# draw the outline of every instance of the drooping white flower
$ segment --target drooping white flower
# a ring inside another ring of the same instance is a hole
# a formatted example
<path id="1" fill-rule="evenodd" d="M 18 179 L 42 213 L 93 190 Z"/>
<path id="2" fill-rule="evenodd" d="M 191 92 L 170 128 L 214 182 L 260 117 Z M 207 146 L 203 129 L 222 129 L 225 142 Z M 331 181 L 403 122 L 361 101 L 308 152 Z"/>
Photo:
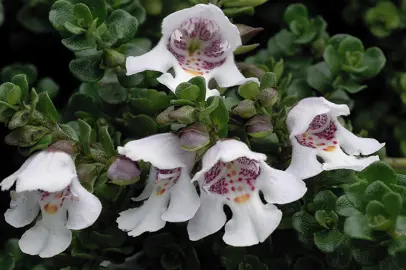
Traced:
<path id="1" fill-rule="evenodd" d="M 345 169 L 351 169 L 357 171 L 361 171 L 373 162 L 379 160 L 379 156 L 373 156 L 362 158 L 355 156 L 364 155 L 370 155 L 382 148 L 385 144 L 370 138 L 362 138 L 355 135 L 342 126 L 336 118 L 343 115 L 349 115 L 350 111 L 348 105 L 338 105 L 328 101 L 322 97 L 305 98 L 292 108 L 287 117 L 287 124 L 290 134 L 290 139 L 293 147 L 292 154 L 292 161 L 287 171 L 303 179 L 309 178 L 318 174 L 324 170 Z M 317 157 L 322 158 L 322 164 L 317 159 Z"/>
<path id="2" fill-rule="evenodd" d="M 5 220 L 12 226 L 18 228 L 26 226 L 35 220 L 40 212 L 41 214 L 34 226 L 26 231 L 19 241 L 19 246 L 22 252 L 32 255 L 38 255 L 43 258 L 55 256 L 68 248 L 72 239 L 71 229 L 78 230 L 91 226 L 97 220 L 102 208 L 100 200 L 82 187 L 76 175 L 74 163 L 70 155 L 64 152 L 52 150 L 45 150 L 30 157 L 17 172 L 5 179 L 0 184 L 3 190 L 8 189 L 16 182 L 16 191 L 11 191 L 11 198 L 10 207 L 5 214 Z"/>
<path id="3" fill-rule="evenodd" d="M 225 233 L 222 239 L 228 244 L 234 246 L 250 246 L 264 241 L 278 226 L 282 217 L 282 213 L 274 204 L 284 204 L 292 202 L 302 197 L 307 190 L 303 181 L 288 173 L 271 168 L 265 161 L 267 157 L 263 154 L 252 152 L 245 144 L 236 140 L 218 141 L 203 157 L 202 169 L 194 176 L 193 181 L 198 181 L 201 191 L 201 205 L 195 216 L 190 220 L 187 229 L 191 240 L 198 240 L 216 232 L 225 225 Z M 225 204 L 229 206 L 232 212 L 232 218 L 226 224 L 226 216 L 223 210 Z M 268 204 L 263 203 L 259 195 L 260 190 Z"/>
<path id="4" fill-rule="evenodd" d="M 176 135 L 169 133 L 164 133 L 129 142 L 123 147 L 118 148 L 119 153 L 135 161 L 141 160 L 152 163 L 148 179 L 144 191 L 134 200 L 139 201 L 147 199 L 142 206 L 121 212 L 117 222 L 120 229 L 127 231 L 130 236 L 137 236 L 145 232 L 151 232 L 156 231 L 164 227 L 167 222 L 181 222 L 186 221 L 193 217 L 197 210 L 200 204 L 198 195 L 189 175 L 194 163 L 195 154 L 181 149 L 179 139 Z"/>
<path id="5" fill-rule="evenodd" d="M 158 81 L 174 91 L 179 84 L 187 81 L 196 76 L 203 76 L 206 80 L 206 85 L 213 77 L 220 87 L 229 87 L 242 84 L 250 80 L 258 82 L 257 78 L 245 78 L 235 65 L 233 51 L 242 44 L 238 28 L 229 21 L 220 8 L 211 4 L 198 4 L 193 7 L 181 10 L 171 14 L 164 19 L 162 25 L 162 38 L 155 48 L 146 54 L 136 57 L 128 57 L 126 61 L 127 75 L 135 74 L 147 70 L 152 70 L 165 73 L 157 79 Z M 207 90 L 207 96 L 215 95 L 219 94 L 217 90 Z M 168 73 L 168 69 L 174 67 L 175 77 Z"/>

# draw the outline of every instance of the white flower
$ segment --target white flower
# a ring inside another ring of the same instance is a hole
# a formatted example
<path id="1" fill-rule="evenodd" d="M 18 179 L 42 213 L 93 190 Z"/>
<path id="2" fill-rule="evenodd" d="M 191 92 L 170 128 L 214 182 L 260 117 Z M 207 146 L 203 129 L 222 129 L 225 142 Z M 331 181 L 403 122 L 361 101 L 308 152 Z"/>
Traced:
<path id="1" fill-rule="evenodd" d="M 158 80 L 158 81 L 174 91 L 179 84 L 187 81 L 196 76 L 203 76 L 206 80 L 206 85 L 213 77 L 220 87 L 230 87 L 236 85 L 240 85 L 249 80 L 259 82 L 256 78 L 245 78 L 236 67 L 233 54 L 234 50 L 242 44 L 239 31 L 236 26 L 232 24 L 224 14 L 221 9 L 214 5 L 210 4 L 198 4 L 193 7 L 181 10 L 171 14 L 163 20 L 162 29 L 162 38 L 156 47 L 146 54 L 136 57 L 128 57 L 126 61 L 127 75 L 135 74 L 147 70 L 152 70 L 164 73 Z M 207 90 L 207 97 L 219 94 L 217 90 Z M 168 73 L 168 69 L 174 67 L 175 77 Z"/>
<path id="2" fill-rule="evenodd" d="M 337 119 L 338 116 L 351 114 L 347 105 L 339 105 L 332 103 L 321 97 L 314 97 L 301 100 L 297 105 L 292 108 L 287 117 L 287 125 L 290 132 L 290 138 L 293 149 L 291 163 L 287 171 L 303 179 L 309 178 L 318 174 L 324 170 L 345 169 L 349 169 L 361 171 L 373 162 L 379 160 L 379 156 L 372 156 L 364 158 L 354 157 L 357 155 L 370 155 L 382 148 L 386 144 L 380 143 L 374 139 L 357 137 L 341 125 Z M 322 164 L 317 160 L 317 156 L 323 159 Z"/>
<path id="3" fill-rule="evenodd" d="M 26 231 L 19 241 L 19 246 L 23 253 L 34 255 L 38 255 L 43 258 L 52 257 L 64 251 L 69 247 L 72 237 L 70 229 L 79 230 L 91 226 L 99 216 L 102 207 L 100 202 L 97 198 L 82 187 L 77 177 L 73 160 L 67 153 L 53 150 L 45 150 L 30 157 L 18 171 L 1 182 L 2 189 L 9 189 L 16 182 L 17 192 L 11 191 L 11 199 L 10 207 L 5 214 L 5 221 L 16 228 L 24 227 L 34 221 L 41 211 L 41 216 L 33 227 Z"/>
<path id="4" fill-rule="evenodd" d="M 278 227 L 283 213 L 272 204 L 284 204 L 292 202 L 302 197 L 307 190 L 303 181 L 288 173 L 271 168 L 265 161 L 267 157 L 263 154 L 253 152 L 243 143 L 235 140 L 218 141 L 203 157 L 202 169 L 192 179 L 199 182 L 201 193 L 201 205 L 195 216 L 189 222 L 187 229 L 191 240 L 198 240 L 216 232 L 225 225 L 225 233 L 223 239 L 227 244 L 234 246 L 251 246 L 263 241 Z M 232 212 L 232 218 L 226 224 L 226 216 L 223 210 L 224 204 L 228 205 Z M 268 204 L 263 203 L 259 195 L 260 190 Z"/>
<path id="5" fill-rule="evenodd" d="M 127 231 L 130 236 L 137 236 L 145 232 L 151 232 L 156 231 L 164 227 L 167 222 L 181 222 L 186 221 L 193 217 L 197 210 L 200 204 L 198 195 L 189 175 L 194 163 L 195 158 L 195 154 L 181 149 L 179 140 L 176 135 L 169 133 L 164 133 L 129 142 L 123 147 L 118 148 L 119 153 L 135 161 L 143 160 L 151 163 L 151 167 L 145 190 L 134 200 L 139 201 L 149 198 L 142 206 L 121 212 L 117 222 L 120 229 Z"/>

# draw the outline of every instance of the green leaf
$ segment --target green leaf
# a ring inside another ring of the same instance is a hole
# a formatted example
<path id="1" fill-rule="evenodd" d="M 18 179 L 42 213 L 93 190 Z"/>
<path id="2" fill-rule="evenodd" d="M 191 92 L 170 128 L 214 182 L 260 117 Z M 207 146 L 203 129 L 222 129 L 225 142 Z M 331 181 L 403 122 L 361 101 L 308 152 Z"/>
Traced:
<path id="1" fill-rule="evenodd" d="M 284 13 L 284 21 L 288 24 L 290 24 L 292 21 L 304 18 L 308 19 L 308 11 L 306 7 L 302 4 L 290 4 L 286 9 Z"/>
<path id="2" fill-rule="evenodd" d="M 384 195 L 382 199 L 385 209 L 388 214 L 392 216 L 396 216 L 401 212 L 403 203 L 403 200 L 401 195 L 397 193 L 392 192 Z"/>
<path id="3" fill-rule="evenodd" d="M 70 22 L 65 22 L 64 26 L 66 30 L 72 34 L 77 35 L 83 34 L 87 32 L 87 30 L 76 25 Z"/>
<path id="4" fill-rule="evenodd" d="M 112 104 L 115 105 L 124 103 L 127 100 L 128 92 L 126 88 L 122 87 L 117 83 L 113 82 L 109 83 L 101 83 L 99 87 L 98 92 L 99 94 L 101 99 L 108 104 Z"/>
<path id="5" fill-rule="evenodd" d="M 324 190 L 326 191 L 321 191 L 316 194 L 313 200 L 313 205 L 314 203 L 315 210 L 335 210 L 337 197 L 330 191 L 328 190 Z"/>
<path id="6" fill-rule="evenodd" d="M 19 240 L 14 238 L 9 238 L 4 245 L 4 248 L 7 253 L 9 256 L 14 258 L 15 260 L 15 262 L 19 262 L 22 258 L 24 255 L 22 251 L 20 250 L 18 242 L 19 242 Z"/>
<path id="7" fill-rule="evenodd" d="M 364 52 L 364 47 L 361 40 L 355 37 L 349 35 L 346 37 L 339 43 L 337 52 L 339 53 L 341 57 L 344 57 L 345 56 L 347 52 Z"/>
<path id="8" fill-rule="evenodd" d="M 102 60 L 101 53 L 96 54 L 88 56 L 82 58 L 74 59 L 70 62 L 69 67 L 71 72 L 80 80 L 84 82 L 96 82 L 102 79 L 104 75 L 104 70 L 100 66 Z"/>
<path id="9" fill-rule="evenodd" d="M 308 66 L 306 79 L 308 84 L 313 88 L 323 93 L 327 90 L 332 87 L 333 79 L 332 74 L 326 62 L 321 62 L 316 64 L 309 67 Z"/>
<path id="10" fill-rule="evenodd" d="M 137 31 L 138 27 L 138 22 L 136 18 L 127 12 L 123 10 L 114 10 L 111 14 L 106 22 L 107 23 L 107 27 L 109 34 L 108 41 L 114 44 L 123 44 L 131 40 L 135 35 Z"/>
<path id="11" fill-rule="evenodd" d="M 94 18 L 98 18 L 98 22 L 100 23 L 104 22 L 107 17 L 107 10 L 106 1 L 104 0 L 73 0 L 79 2 L 80 2 L 86 5 L 91 10 L 93 17 Z"/>
<path id="12" fill-rule="evenodd" d="M 272 88 L 276 86 L 277 78 L 276 79 L 276 74 L 272 72 L 266 72 L 261 78 L 260 85 L 260 89 Z"/>
<path id="13" fill-rule="evenodd" d="M 16 128 L 21 127 L 29 123 L 30 119 L 30 111 L 16 111 L 18 112 L 14 113 L 8 124 L 8 128 L 11 130 Z"/>
<path id="14" fill-rule="evenodd" d="M 21 100 L 24 101 L 25 101 L 28 96 L 29 90 L 29 84 L 28 86 L 27 76 L 24 74 L 16 74 L 11 80 L 12 83 L 20 87 L 21 93 Z"/>
<path id="15" fill-rule="evenodd" d="M 368 225 L 375 230 L 379 230 L 386 231 L 390 229 L 392 225 L 392 221 L 388 220 L 386 216 L 387 214 L 385 210 L 385 206 L 381 203 L 375 200 L 373 200 L 368 203 L 366 208 L 366 212 L 368 219 Z"/>
<path id="16" fill-rule="evenodd" d="M 206 99 L 206 82 L 204 78 L 205 77 L 197 76 L 189 80 L 189 84 L 190 83 L 199 87 L 200 90 L 198 99 L 196 100 L 201 101 L 205 101 Z"/>
<path id="17" fill-rule="evenodd" d="M 35 145 L 29 148 L 19 148 L 19 153 L 23 155 L 24 156 L 28 156 L 32 154 L 34 152 L 43 149 L 47 148 L 52 142 L 53 137 L 52 134 L 47 134 L 41 138 Z"/>
<path id="18" fill-rule="evenodd" d="M 93 18 L 92 13 L 88 6 L 82 3 L 78 3 L 73 6 L 73 14 L 76 18 L 80 27 L 86 27 L 86 28 L 90 27 L 93 22 Z"/>
<path id="19" fill-rule="evenodd" d="M 384 183 L 381 181 L 376 181 L 369 185 L 365 190 L 364 196 L 366 201 L 373 200 L 382 201 L 383 196 L 387 193 L 392 191 L 390 189 L 385 183 Z"/>
<path id="20" fill-rule="evenodd" d="M 150 136 L 157 133 L 157 125 L 155 121 L 150 117 L 146 115 L 141 114 L 141 115 L 134 116 L 134 115 L 127 113 L 128 114 L 124 114 L 124 117 L 125 123 L 130 132 L 136 136 L 137 138 L 141 138 L 145 137 Z"/>
<path id="21" fill-rule="evenodd" d="M 344 233 L 348 236 L 355 239 L 368 240 L 373 240 L 372 231 L 370 227 L 368 225 L 368 221 L 366 217 L 362 215 L 355 215 L 357 216 L 352 216 L 347 218 L 344 223 Z"/>
<path id="22" fill-rule="evenodd" d="M 227 8 L 223 9 L 224 14 L 228 17 L 236 17 L 242 15 L 254 15 L 255 12 L 253 7 L 238 7 L 234 8 Z"/>
<path id="23" fill-rule="evenodd" d="M 223 99 L 219 99 L 219 104 L 217 108 L 210 114 L 210 118 L 212 123 L 216 129 L 217 133 L 220 138 L 224 138 L 227 137 L 228 131 L 229 113 L 224 103 Z M 208 100 L 215 98 L 219 98 L 217 97 L 210 97 Z"/>
<path id="24" fill-rule="evenodd" d="M 347 197 L 347 198 L 355 208 L 361 211 L 363 211 L 365 206 L 364 197 L 364 192 L 368 185 L 367 183 L 363 181 L 359 181 L 359 182 L 352 184 L 346 189 L 345 193 Z"/>
<path id="25" fill-rule="evenodd" d="M 316 231 L 320 230 L 322 228 L 314 217 L 306 212 L 302 210 L 303 211 L 297 212 L 292 216 L 292 225 L 295 230 L 301 234 L 307 236 L 311 235 Z"/>
<path id="26" fill-rule="evenodd" d="M 108 126 L 101 126 L 99 130 L 99 138 L 104 150 L 107 154 L 108 156 L 112 156 L 116 154 L 116 150 L 114 146 L 113 142 L 110 135 L 108 131 Z"/>
<path id="27" fill-rule="evenodd" d="M 255 7 L 264 3 L 268 1 L 269 0 L 225 0 L 223 3 L 225 7 Z"/>
<path id="28" fill-rule="evenodd" d="M 261 261 L 257 256 L 251 255 L 244 255 L 244 259 L 238 266 L 239 268 L 237 269 L 242 270 L 247 270 L 251 269 L 262 270 L 268 270 L 269 268 L 263 263 Z"/>
<path id="29" fill-rule="evenodd" d="M 234 52 L 235 55 L 238 55 L 247 53 L 252 51 L 259 47 L 261 45 L 258 43 L 254 43 L 256 44 L 243 45 L 239 46 Z"/>
<path id="30" fill-rule="evenodd" d="M 0 264 L 2 268 L 0 269 L 8 270 L 12 270 L 16 269 L 15 266 L 16 263 L 14 258 L 0 253 Z"/>
<path id="31" fill-rule="evenodd" d="M 11 105 L 15 105 L 20 103 L 21 95 L 22 93 L 20 87 L 12 83 L 8 82 L 1 84 L 0 87 L 0 100 L 1 100 Z"/>
<path id="32" fill-rule="evenodd" d="M 387 163 L 380 161 L 378 161 L 373 163 L 364 170 L 360 175 L 363 178 L 367 180 L 371 183 L 377 180 L 379 180 L 383 182 L 388 185 L 392 184 L 396 184 L 397 180 L 395 172 Z"/>
<path id="33" fill-rule="evenodd" d="M 34 145 L 50 131 L 47 128 L 28 125 L 19 128 L 17 128 L 7 135 L 4 140 L 6 144 L 15 146 L 24 147 L 29 147 Z"/>
<path id="34" fill-rule="evenodd" d="M 39 93 L 46 92 L 51 99 L 54 99 L 58 93 L 60 88 L 58 84 L 52 79 L 48 77 L 44 77 L 38 81 L 36 88 L 37 93 Z"/>
<path id="35" fill-rule="evenodd" d="M 343 270 L 347 269 L 350 264 L 352 260 L 352 256 L 350 247 L 343 240 L 342 244 L 335 249 L 334 252 L 327 254 L 327 258 L 326 259 L 328 263 L 328 265 L 334 268 L 335 269 L 339 269 Z"/>
<path id="36" fill-rule="evenodd" d="M 84 121 L 80 119 L 78 119 L 79 133 L 79 140 L 83 148 L 84 152 L 86 155 L 90 155 L 91 154 L 90 145 L 91 135 L 92 129 L 90 125 Z"/>
<path id="37" fill-rule="evenodd" d="M 80 51 L 92 49 L 96 47 L 96 41 L 85 34 L 81 34 L 79 35 L 75 35 L 71 37 L 63 39 L 61 41 L 64 46 L 70 50 L 74 52 L 78 52 Z"/>
<path id="38" fill-rule="evenodd" d="M 200 89 L 199 87 L 188 82 L 182 82 L 184 83 L 180 83 L 176 88 L 175 93 L 178 98 L 188 100 L 193 102 L 197 100 L 199 98 L 200 94 Z"/>
<path id="39" fill-rule="evenodd" d="M 13 81 L 12 80 L 13 77 L 19 74 L 25 74 L 29 85 L 33 84 L 37 78 L 37 69 L 34 65 L 30 64 L 24 64 L 17 63 L 4 67 L 1 71 L 1 81 L 5 82 L 9 81 Z"/>
<path id="40" fill-rule="evenodd" d="M 342 233 L 337 230 L 324 230 L 322 231 L 316 232 L 314 235 L 314 242 L 317 247 L 323 252 L 328 253 L 334 252 L 338 246 L 343 242 L 344 236 Z"/>
<path id="41" fill-rule="evenodd" d="M 285 29 L 281 30 L 283 31 L 278 32 L 275 36 L 268 40 L 267 49 L 270 55 L 270 56 L 274 56 L 276 58 L 280 57 L 293 55 L 293 54 L 296 49 L 296 45 L 294 43 L 295 39 L 295 35 L 289 31 Z"/>
<path id="42" fill-rule="evenodd" d="M 67 124 L 60 124 L 59 126 L 65 134 L 66 134 L 74 141 L 79 141 L 79 138 L 76 132 L 72 127 Z"/>
<path id="43" fill-rule="evenodd" d="M 37 110 L 41 112 L 46 117 L 53 121 L 57 122 L 59 118 L 58 112 L 49 96 L 47 92 L 43 92 L 38 95 L 39 100 L 37 106 Z"/>
<path id="44" fill-rule="evenodd" d="M 128 57 L 129 56 L 139 56 L 146 53 L 150 50 L 152 46 L 152 42 L 149 39 L 145 38 L 137 38 L 132 40 L 125 44 L 121 45 L 118 49 L 118 51 L 122 53 Z"/>
<path id="45" fill-rule="evenodd" d="M 258 83 L 251 81 L 249 81 L 245 83 L 238 88 L 238 94 L 242 97 L 246 99 L 255 100 L 258 96 L 260 93 L 260 89 Z"/>
<path id="46" fill-rule="evenodd" d="M 350 93 L 354 94 L 359 92 L 362 90 L 367 88 L 367 85 L 361 85 L 357 82 L 352 80 L 345 80 L 345 81 L 337 83 L 334 83 L 334 88 L 338 89 L 342 89 Z"/>
<path id="47" fill-rule="evenodd" d="M 64 0 L 58 0 L 53 4 L 51 9 L 49 13 L 49 20 L 55 29 L 61 32 L 67 31 L 65 29 L 65 23 L 68 22 L 72 23 L 74 22 L 73 9 L 73 5 L 71 2 Z"/>
<path id="48" fill-rule="evenodd" d="M 148 236 L 143 243 L 143 250 L 148 258 L 157 259 L 159 259 L 163 253 L 164 253 L 167 246 L 176 242 L 176 240 L 171 234 L 167 233 L 158 233 L 160 234 L 150 235 Z"/>
<path id="49" fill-rule="evenodd" d="M 171 95 L 168 95 L 164 92 L 151 89 L 134 88 L 130 92 L 130 97 L 131 95 L 130 102 L 131 106 L 135 111 L 140 113 L 152 115 L 160 112 L 168 107 L 171 99 Z"/>
<path id="50" fill-rule="evenodd" d="M 353 206 L 353 205 L 348 199 L 346 195 L 342 195 L 344 196 L 339 197 L 336 202 L 336 210 L 335 210 L 339 215 L 347 217 L 356 215 L 360 214 L 360 211 Z"/>
<path id="51" fill-rule="evenodd" d="M 386 61 L 386 58 L 384 54 L 381 49 L 376 47 L 371 47 L 373 48 L 368 48 L 365 52 L 362 59 L 361 66 L 366 67 L 368 68 L 359 74 L 359 75 L 364 78 L 370 78 L 374 77 L 382 70 L 385 65 Z"/>

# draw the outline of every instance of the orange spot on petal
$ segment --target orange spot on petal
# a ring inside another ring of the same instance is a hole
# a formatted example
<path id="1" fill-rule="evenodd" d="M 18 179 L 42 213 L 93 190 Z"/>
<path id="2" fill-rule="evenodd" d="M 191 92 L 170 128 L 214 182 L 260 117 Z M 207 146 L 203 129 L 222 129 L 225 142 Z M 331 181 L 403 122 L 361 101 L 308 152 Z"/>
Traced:
<path id="1" fill-rule="evenodd" d="M 44 207 L 45 212 L 49 214 L 55 214 L 58 210 L 58 205 L 52 204 L 45 204 Z"/>
<path id="2" fill-rule="evenodd" d="M 235 202 L 240 204 L 243 203 L 247 202 L 250 198 L 250 194 L 246 193 L 247 194 L 244 194 L 235 198 L 234 200 Z"/>
<path id="3" fill-rule="evenodd" d="M 324 151 L 331 152 L 335 150 L 336 148 L 336 146 L 328 146 L 325 148 L 323 148 Z"/>
<path id="4" fill-rule="evenodd" d="M 62 198 L 63 194 L 63 192 L 60 192 L 56 194 L 55 193 L 54 198 L 59 198 L 57 199 Z"/>
<path id="5" fill-rule="evenodd" d="M 317 144 L 317 146 L 323 146 L 327 144 L 324 143 L 321 143 Z"/>
<path id="6" fill-rule="evenodd" d="M 192 70 L 184 69 L 186 72 L 194 76 L 200 76 L 204 73 L 201 72 Z"/>

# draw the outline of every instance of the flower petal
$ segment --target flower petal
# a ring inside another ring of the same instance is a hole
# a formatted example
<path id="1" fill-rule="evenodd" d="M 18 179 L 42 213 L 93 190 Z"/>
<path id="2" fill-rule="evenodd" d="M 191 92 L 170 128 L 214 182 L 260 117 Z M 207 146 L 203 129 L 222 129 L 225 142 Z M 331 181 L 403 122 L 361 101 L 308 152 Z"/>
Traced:
<path id="1" fill-rule="evenodd" d="M 337 120 L 335 122 L 337 129 L 336 135 L 339 141 L 341 146 L 347 154 L 352 155 L 357 155 L 361 154 L 365 155 L 369 155 L 379 150 L 386 145 L 384 143 L 380 143 L 376 140 L 371 138 L 362 138 L 355 135 L 342 126 Z"/>
<path id="2" fill-rule="evenodd" d="M 128 142 L 124 147 L 118 147 L 118 152 L 135 161 L 142 160 L 149 162 L 154 166 L 163 169 L 169 169 L 187 166 L 185 167 L 191 168 L 194 163 L 194 158 L 195 154 L 181 149 L 179 139 L 177 136 L 171 133 L 164 133 L 151 136 L 141 139 Z"/>
<path id="3" fill-rule="evenodd" d="M 61 151 L 50 151 L 44 150 L 37 154 L 33 158 L 19 175 L 16 187 L 16 191 L 19 192 L 41 189 L 50 192 L 54 192 L 62 190 L 69 185 L 74 177 L 76 177 L 76 171 L 74 162 L 70 155 Z"/>
<path id="4" fill-rule="evenodd" d="M 153 193 L 147 201 L 141 206 L 137 208 L 132 208 L 124 211 L 119 214 L 120 215 L 117 219 L 118 227 L 122 230 L 128 232 L 128 235 L 135 237 L 145 232 L 152 232 L 157 231 L 161 229 L 165 226 L 166 222 L 161 217 L 162 215 L 167 209 L 169 201 L 169 192 L 166 192 L 158 196 Z"/>
<path id="5" fill-rule="evenodd" d="M 158 71 L 164 73 L 168 71 L 176 61 L 172 54 L 167 50 L 166 45 L 166 39 L 162 38 L 155 48 L 147 53 L 140 56 L 133 56 L 127 57 L 126 62 L 127 75 L 132 75 L 147 70 Z"/>
<path id="6" fill-rule="evenodd" d="M 245 143 L 232 139 L 228 139 L 219 141 L 206 152 L 203 158 L 202 166 L 202 170 L 200 171 L 194 176 L 193 181 L 195 181 L 202 177 L 202 173 L 203 173 L 209 170 L 220 160 L 224 162 L 229 162 L 241 157 L 245 157 L 249 159 L 262 160 L 266 160 L 266 155 L 260 153 L 252 152 Z"/>
<path id="7" fill-rule="evenodd" d="M 273 205 L 269 204 L 264 205 L 261 201 L 258 195 L 253 195 L 246 204 L 227 203 L 230 207 L 233 213 L 232 219 L 228 221 L 225 226 L 225 233 L 223 237 L 224 242 L 233 246 L 249 246 L 257 244 L 264 241 L 276 229 L 280 222 L 282 217 L 282 212 Z"/>
<path id="8" fill-rule="evenodd" d="M 39 201 L 39 197 L 37 192 L 28 192 L 17 193 L 13 191 L 12 197 L 12 201 L 10 203 L 10 209 L 8 209 L 4 215 L 7 223 L 16 228 L 24 227 L 34 221 L 38 214 L 40 210 Z"/>
<path id="9" fill-rule="evenodd" d="M 328 113 L 331 117 L 337 117 L 341 115 L 347 115 L 350 113 L 347 105 L 339 105 L 329 102 L 325 98 L 321 97 L 313 97 L 309 98 L 306 98 L 302 100 L 293 107 L 288 114 L 287 121 L 287 125 L 290 132 L 290 137 L 292 138 L 303 133 L 308 129 L 309 125 L 316 116 L 322 114 Z"/>
<path id="10" fill-rule="evenodd" d="M 186 221 L 190 219 L 194 216 L 200 205 L 200 200 L 195 187 L 191 181 L 189 174 L 184 168 L 177 183 L 170 188 L 170 201 L 168 209 L 162 214 L 162 219 L 169 222 L 181 222 Z"/>
<path id="11" fill-rule="evenodd" d="M 164 18 L 162 25 L 162 34 L 167 37 L 168 37 L 177 29 L 181 26 L 184 21 L 190 18 L 198 17 L 206 19 L 215 21 L 221 28 L 221 33 L 229 43 L 232 51 L 233 51 L 242 44 L 240 34 L 238 28 L 230 22 L 228 18 L 224 14 L 222 10 L 215 5 L 211 4 L 206 5 L 204 4 L 199 4 L 189 8 L 187 8 L 173 13 Z"/>
<path id="12" fill-rule="evenodd" d="M 317 160 L 317 151 L 311 148 L 305 147 L 301 145 L 297 142 L 296 138 L 291 138 L 292 148 L 292 156 L 291 163 L 285 171 L 296 176 L 302 179 L 306 179 L 317 175 L 323 171 L 322 165 Z"/>
<path id="13" fill-rule="evenodd" d="M 154 166 L 151 166 L 151 167 L 148 178 L 146 182 L 145 188 L 139 196 L 135 198 L 132 199 L 135 201 L 141 201 L 146 199 L 150 197 L 153 191 L 155 185 L 154 180 L 155 180 L 156 170 Z"/>
<path id="14" fill-rule="evenodd" d="M 35 153 L 28 158 L 17 171 L 3 180 L 0 184 L 1 188 L 1 190 L 9 190 L 13 185 L 18 178 L 18 177 L 34 159 L 37 154 L 38 156 L 38 153 Z"/>
<path id="15" fill-rule="evenodd" d="M 77 178 L 72 181 L 71 188 L 72 195 L 70 199 L 65 200 L 65 205 L 68 210 L 68 219 L 66 225 L 68 229 L 78 230 L 86 228 L 92 225 L 96 221 L 100 214 L 102 209 L 102 205 L 99 199 L 84 188 L 82 186 Z"/>
<path id="16" fill-rule="evenodd" d="M 213 72 L 214 78 L 219 86 L 223 88 L 237 85 L 241 85 L 249 81 L 253 81 L 259 84 L 259 80 L 258 79 L 253 77 L 251 78 L 245 78 L 238 69 L 234 61 L 234 57 L 232 54 L 227 57 L 225 62 L 220 66 L 216 68 Z"/>
<path id="17" fill-rule="evenodd" d="M 324 159 L 323 169 L 326 170 L 345 169 L 349 169 L 357 171 L 362 171 L 367 167 L 374 162 L 379 160 L 379 156 L 372 156 L 364 158 L 359 158 L 352 156 L 348 156 L 339 148 L 334 151 L 330 152 L 320 152 L 319 156 Z"/>
<path id="18" fill-rule="evenodd" d="M 195 241 L 199 240 L 220 230 L 224 225 L 226 221 L 226 216 L 223 209 L 224 202 L 217 197 L 206 193 L 202 192 L 200 197 L 201 201 L 201 205 L 194 217 L 190 220 L 187 226 L 187 230 L 189 235 L 190 240 Z"/>
<path id="19" fill-rule="evenodd" d="M 173 64 L 173 65 L 175 72 L 175 77 L 173 77 L 171 73 L 166 73 L 162 74 L 159 78 L 157 78 L 158 82 L 166 86 L 174 93 L 175 93 L 176 89 L 179 84 L 183 82 L 188 82 L 191 78 L 195 77 L 193 75 L 188 73 L 180 67 L 178 63 L 177 62 Z"/>
<path id="20" fill-rule="evenodd" d="M 261 172 L 258 182 L 257 187 L 263 192 L 265 199 L 268 203 L 283 204 L 290 203 L 299 199 L 304 196 L 307 190 L 305 183 L 297 177 L 287 172 L 271 168 L 269 165 L 262 161 L 260 166 Z"/>
<path id="21" fill-rule="evenodd" d="M 56 229 L 50 229 L 46 227 L 42 221 L 38 221 L 35 226 L 25 232 L 19 241 L 19 246 L 22 252 L 31 255 L 38 255 L 43 258 L 47 258 L 52 257 L 64 251 L 68 248 L 70 244 L 72 239 L 72 235 L 71 231 L 63 227 Z"/>

